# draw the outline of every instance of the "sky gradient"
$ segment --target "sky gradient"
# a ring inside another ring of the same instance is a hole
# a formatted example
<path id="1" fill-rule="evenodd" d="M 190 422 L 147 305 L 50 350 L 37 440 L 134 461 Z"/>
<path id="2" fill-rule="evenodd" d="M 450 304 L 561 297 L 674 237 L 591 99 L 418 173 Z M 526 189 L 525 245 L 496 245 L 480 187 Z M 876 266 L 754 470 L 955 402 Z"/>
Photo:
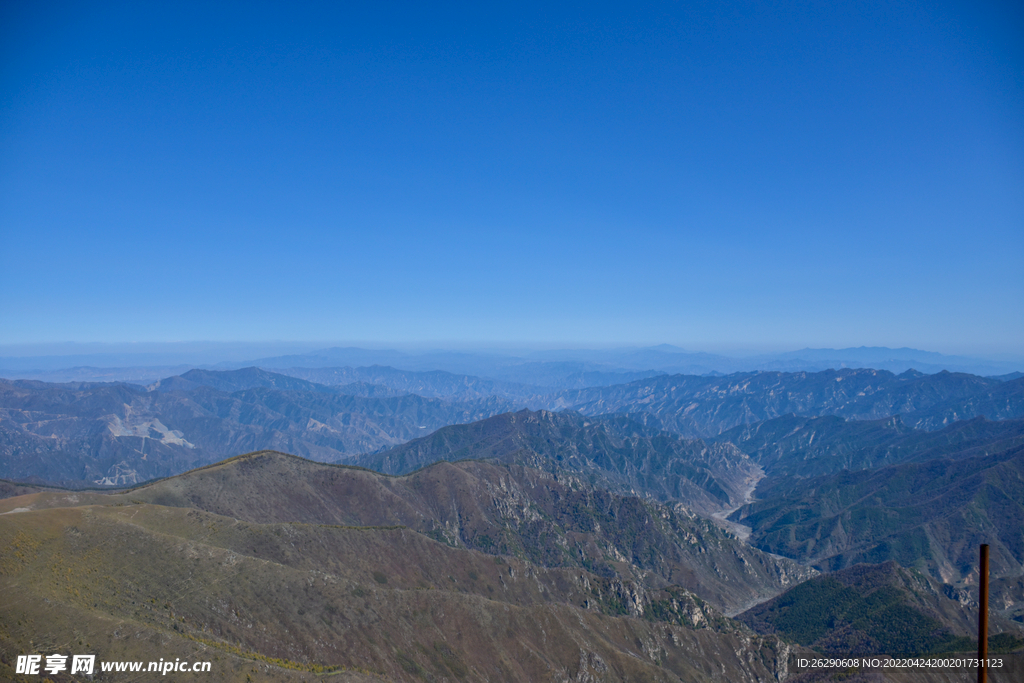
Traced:
<path id="1" fill-rule="evenodd" d="M 425 3 L 109 3 L 2 2 L 0 10 L 0 344 L 70 341 L 372 340 L 400 343 L 671 343 L 693 349 L 885 345 L 958 353 L 1024 355 L 1024 14 L 1019 3 L 665 3 L 623 8 L 590 3 L 482 8 L 479 3 L 432 8 Z"/>

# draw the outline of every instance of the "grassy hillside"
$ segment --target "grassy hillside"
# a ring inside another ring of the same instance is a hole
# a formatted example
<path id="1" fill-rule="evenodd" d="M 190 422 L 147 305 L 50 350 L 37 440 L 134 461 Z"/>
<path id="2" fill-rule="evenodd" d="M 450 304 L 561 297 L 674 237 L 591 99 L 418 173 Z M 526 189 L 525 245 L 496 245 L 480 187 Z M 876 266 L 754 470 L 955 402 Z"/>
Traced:
<path id="1" fill-rule="evenodd" d="M 773 595 L 815 573 L 791 561 L 777 559 L 742 543 L 711 522 L 686 511 L 594 488 L 577 478 L 554 476 L 534 469 L 477 462 L 441 463 L 404 477 L 392 477 L 357 468 L 321 464 L 282 454 L 263 452 L 240 457 L 114 496 L 96 493 L 44 493 L 0 502 L 0 512 L 24 505 L 36 509 L 54 506 L 138 501 L 170 507 L 191 508 L 254 523 L 296 523 L 359 526 L 404 526 L 454 547 L 518 557 L 541 566 L 582 568 L 605 578 L 631 579 L 643 575 L 645 583 L 655 589 L 674 584 L 695 592 L 717 608 L 732 613 Z"/>
<path id="2" fill-rule="evenodd" d="M 191 497 L 187 481 L 180 479 L 115 497 L 98 494 L 32 494 L 5 503 L 37 509 L 0 516 L 0 595 L 9 596 L 0 615 L 0 676 L 8 675 L 16 653 L 68 649 L 99 654 L 100 660 L 174 658 L 213 661 L 218 680 L 308 680 L 312 674 L 335 674 L 330 680 L 562 680 L 652 681 L 771 680 L 786 666 L 789 649 L 773 636 L 756 636 L 721 615 L 707 603 L 679 586 L 651 587 L 639 574 L 605 576 L 576 567 L 545 567 L 514 556 L 495 556 L 437 541 L 410 528 L 285 522 L 255 522 L 199 509 L 155 504 L 142 499 L 155 494 Z M 249 475 L 261 481 L 258 457 L 203 470 L 205 477 L 249 463 Z M 284 516 L 270 494 L 270 511 Z"/>

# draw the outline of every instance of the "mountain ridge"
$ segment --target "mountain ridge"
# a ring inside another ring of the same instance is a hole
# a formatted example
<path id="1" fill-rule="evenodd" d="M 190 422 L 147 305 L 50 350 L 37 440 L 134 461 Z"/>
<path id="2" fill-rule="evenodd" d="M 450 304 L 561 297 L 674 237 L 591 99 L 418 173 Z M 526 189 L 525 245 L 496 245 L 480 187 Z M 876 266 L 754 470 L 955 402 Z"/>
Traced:
<path id="1" fill-rule="evenodd" d="M 580 479 L 513 465 L 497 465 L 484 462 L 438 463 L 410 475 L 391 476 L 348 465 L 321 463 L 281 453 L 261 451 L 218 462 L 180 475 L 115 493 L 47 491 L 0 501 L 0 511 L 24 506 L 32 510 L 69 505 L 139 501 L 167 507 L 198 509 L 226 517 L 258 523 L 293 523 L 383 527 L 404 526 L 451 546 L 516 556 L 543 566 L 580 567 L 604 576 L 631 575 L 630 562 L 641 568 L 655 589 L 673 583 L 693 591 L 728 612 L 814 572 L 787 560 L 777 560 L 738 541 L 711 522 L 684 510 L 594 488 Z M 696 544 L 702 539 L 711 545 L 701 550 Z"/>
<path id="2" fill-rule="evenodd" d="M 643 414 L 662 428 L 692 437 L 708 438 L 743 424 L 750 424 L 792 413 L 799 415 L 833 414 L 852 419 L 877 419 L 899 414 L 910 427 L 934 430 L 953 422 L 984 415 L 993 420 L 1024 417 L 1024 379 L 1004 381 L 957 373 L 939 373 L 935 375 L 908 372 L 898 375 L 883 371 L 858 369 L 804 373 L 757 372 L 715 377 L 701 377 L 682 375 L 663 376 L 605 388 L 594 388 L 562 393 L 547 408 L 552 409 L 572 409 L 587 415 L 620 413 Z"/>
<path id="3" fill-rule="evenodd" d="M 524 410 L 515 413 L 503 414 L 465 425 L 454 425 L 386 451 L 357 457 L 350 462 L 373 470 L 395 474 L 407 473 L 441 460 L 486 459 L 547 470 L 576 473 L 615 491 L 647 495 L 662 501 L 683 501 L 688 507 L 708 515 L 745 503 L 750 482 L 759 476 L 757 467 L 743 454 L 728 444 L 707 444 L 698 440 L 687 441 L 673 434 L 651 429 L 626 417 L 585 418 L 575 413 Z"/>
<path id="4" fill-rule="evenodd" d="M 327 387 L 310 391 L 293 391 L 254 386 L 229 393 L 191 382 L 187 391 L 150 391 L 128 384 L 81 384 L 55 385 L 22 380 L 7 382 L 0 379 L 0 473 L 6 478 L 91 485 L 98 482 L 124 484 L 175 474 L 224 457 L 262 447 L 294 452 L 330 461 L 396 444 L 449 424 L 475 420 L 514 408 L 497 397 L 461 404 L 411 395 L 375 397 L 345 395 Z M 294 383 L 303 381 L 276 375 Z"/>
<path id="5" fill-rule="evenodd" d="M 514 557 L 496 557 L 443 544 L 407 529 L 248 522 L 203 511 L 128 500 L 118 503 L 36 509 L 0 517 L 0 557 L 1 592 L 20 596 L 0 614 L 0 677 L 14 678 L 12 653 L 52 650 L 75 641 L 102 661 L 151 660 L 155 643 L 166 660 L 213 661 L 218 680 L 296 681 L 327 675 L 342 681 L 485 680 L 534 681 L 555 673 L 581 680 L 709 680 L 724 669 L 733 681 L 761 681 L 787 669 L 790 648 L 777 638 L 756 636 L 682 588 L 649 589 L 632 580 L 609 580 L 583 570 L 540 567 Z M 116 539 L 127 553 L 98 552 Z"/>

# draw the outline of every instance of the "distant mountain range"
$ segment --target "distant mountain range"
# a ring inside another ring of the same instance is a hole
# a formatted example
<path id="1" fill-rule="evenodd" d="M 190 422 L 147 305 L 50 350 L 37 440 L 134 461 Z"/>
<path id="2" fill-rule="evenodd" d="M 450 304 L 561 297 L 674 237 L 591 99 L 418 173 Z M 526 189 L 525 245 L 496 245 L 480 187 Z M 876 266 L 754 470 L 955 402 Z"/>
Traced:
<path id="1" fill-rule="evenodd" d="M 743 373 L 726 377 L 662 376 L 614 386 L 538 394 L 537 388 L 440 373 L 412 374 L 387 368 L 366 368 L 359 371 L 331 370 L 326 378 L 346 383 L 332 386 L 255 368 L 230 371 L 194 370 L 158 381 L 146 388 L 135 385 L 84 383 L 53 384 L 23 380 L 0 382 L 0 474 L 10 478 L 43 482 L 128 484 L 168 475 L 252 449 L 271 448 L 331 462 L 392 447 L 449 425 L 467 423 L 527 407 L 577 411 L 589 416 L 626 413 L 648 436 L 667 431 L 688 438 L 710 438 L 732 428 L 795 413 L 808 416 L 835 415 L 864 420 L 899 415 L 907 428 L 933 429 L 981 415 L 998 420 L 1024 417 L 1024 379 L 1005 381 L 951 373 L 894 375 L 884 371 L 848 370 L 813 373 Z M 648 461 L 649 479 L 658 477 L 657 458 Z M 404 391 L 414 389 L 446 398 L 427 398 Z M 639 469 L 627 476 L 620 466 L 618 475 L 636 483 Z"/>
<path id="2" fill-rule="evenodd" d="M 734 444 L 766 470 L 759 487 L 763 495 L 792 478 L 805 478 L 847 471 L 867 470 L 909 462 L 921 462 L 934 459 L 962 459 L 1004 452 L 1024 444 L 1024 419 L 993 421 L 980 417 L 954 423 L 943 429 L 929 432 L 912 429 L 898 416 L 875 420 L 849 420 L 836 416 L 806 417 L 790 415 L 728 430 L 714 437 L 714 441 Z"/>
<path id="3" fill-rule="evenodd" d="M 1010 419 L 1024 417 L 1024 379 L 1006 381 L 948 372 L 930 375 L 909 371 L 897 375 L 884 371 L 862 369 L 788 373 L 774 372 L 740 373 L 723 377 L 701 377 L 681 375 L 658 377 L 610 387 L 595 387 L 572 392 L 562 392 L 548 404 L 550 409 L 572 409 L 588 415 L 626 413 L 670 431 L 697 437 L 710 437 L 737 426 L 792 414 L 812 416 L 837 415 L 858 420 L 882 418 L 897 415 L 912 428 L 932 430 L 983 414 L 990 419 Z"/>
<path id="4" fill-rule="evenodd" d="M 970 650 L 977 604 L 977 545 L 991 546 L 994 647 L 1013 650 L 1024 644 L 1024 378 L 850 368 L 812 372 L 744 372 L 721 376 L 645 374 L 626 383 L 601 386 L 531 383 L 437 370 L 294 366 L 278 373 L 257 366 L 230 370 L 196 369 L 138 384 L 0 380 L 0 593 L 20 597 L 0 611 L 0 678 L 10 677 L 10 653 L 78 638 L 108 659 L 142 659 L 146 644 L 160 641 L 164 658 L 214 653 L 229 678 L 241 681 L 255 670 L 269 680 L 301 680 L 329 673 L 341 680 L 538 680 L 659 680 L 818 681 L 820 672 L 794 672 L 797 655 L 912 654 Z M 565 362 L 556 355 L 535 360 L 549 370 Z"/>
<path id="5" fill-rule="evenodd" d="M 1024 490 L 1017 485 L 1024 471 L 1024 378 L 1006 381 L 961 374 L 845 370 L 814 373 L 741 373 L 725 377 L 661 376 L 613 386 L 535 395 L 536 388 L 442 373 L 416 373 L 372 366 L 356 371 L 333 369 L 325 376 L 334 386 L 256 368 L 227 371 L 193 370 L 149 385 L 0 381 L 0 475 L 29 484 L 126 485 L 177 474 L 252 449 L 275 449 L 329 462 L 349 462 L 390 474 L 407 474 L 436 462 L 472 459 L 535 469 L 622 494 L 682 505 L 699 514 L 725 516 L 757 548 L 826 570 L 891 559 L 950 583 L 970 578 L 974 544 L 987 537 L 993 548 L 993 567 L 1001 577 L 1024 569 Z M 415 389 L 447 398 L 427 398 L 401 390 Z M 523 403 L 540 404 L 540 411 L 523 410 Z"/>
<path id="6" fill-rule="evenodd" d="M 1024 369 L 1024 359 L 996 360 L 964 356 L 953 356 L 906 348 L 865 347 L 840 349 L 806 349 L 790 352 L 739 357 L 690 351 L 665 344 L 656 346 L 607 349 L 436 351 L 407 351 L 336 347 L 282 355 L 250 356 L 248 360 L 221 360 L 230 352 L 235 359 L 248 348 L 211 348 L 202 353 L 195 349 L 181 349 L 169 344 L 163 353 L 100 353 L 90 346 L 92 353 L 68 355 L 0 357 L 0 377 L 58 382 L 77 381 L 129 381 L 146 384 L 191 368 L 226 370 L 257 366 L 281 372 L 290 369 L 355 368 L 386 366 L 408 372 L 446 372 L 499 382 L 544 387 L 547 391 L 613 385 L 662 374 L 704 375 L 762 371 L 815 372 L 830 369 L 869 368 L 899 373 L 912 369 L 931 374 L 942 370 L 1013 379 Z"/>
<path id="7" fill-rule="evenodd" d="M 383 397 L 344 394 L 335 389 L 255 369 L 223 373 L 196 371 L 162 381 L 151 390 L 129 384 L 51 384 L 21 380 L 12 382 L 0 381 L 0 472 L 5 478 L 83 485 L 103 484 L 126 485 L 174 474 L 255 448 L 274 448 L 330 462 L 404 442 L 447 425 L 473 421 L 513 409 L 517 406 L 495 397 L 468 402 L 451 402 L 408 394 L 397 396 L 385 391 Z"/>
<path id="8" fill-rule="evenodd" d="M 415 372 L 384 366 L 375 365 L 368 367 L 287 368 L 276 371 L 281 374 L 300 378 L 321 384 L 339 387 L 339 391 L 347 392 L 347 388 L 360 383 L 383 387 L 400 394 L 410 393 L 426 397 L 460 401 L 480 399 L 494 396 L 517 401 L 541 401 L 552 392 L 550 388 L 489 379 L 440 371 Z"/>
<path id="9" fill-rule="evenodd" d="M 1005 381 L 951 373 L 893 375 L 884 371 L 848 370 L 813 373 L 743 373 L 726 377 L 662 376 L 614 386 L 538 394 L 536 388 L 440 373 L 411 374 L 387 368 L 369 368 L 354 372 L 331 370 L 329 378 L 346 384 L 331 386 L 255 368 L 231 371 L 194 370 L 157 381 L 147 388 L 128 384 L 69 383 L 55 384 L 24 380 L 0 381 L 0 474 L 10 478 L 43 482 L 128 484 L 168 475 L 252 449 L 271 448 L 331 462 L 392 447 L 449 425 L 472 422 L 525 407 L 577 411 L 589 416 L 626 413 L 650 435 L 668 431 L 687 438 L 709 438 L 731 428 L 794 413 L 810 416 L 830 414 L 865 420 L 899 414 L 909 428 L 934 429 L 983 414 L 991 420 L 1024 417 L 1024 379 Z M 404 392 L 412 388 L 446 398 L 428 398 Z M 619 475 L 635 482 L 640 469 L 627 476 L 620 467 Z M 659 477 L 656 467 L 645 477 Z"/>

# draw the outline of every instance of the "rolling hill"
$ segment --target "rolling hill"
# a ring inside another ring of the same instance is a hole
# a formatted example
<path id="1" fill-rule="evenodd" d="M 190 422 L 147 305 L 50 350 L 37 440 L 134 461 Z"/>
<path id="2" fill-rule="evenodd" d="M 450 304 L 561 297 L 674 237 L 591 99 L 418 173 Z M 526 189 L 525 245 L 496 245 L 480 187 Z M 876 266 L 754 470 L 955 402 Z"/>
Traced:
<path id="1" fill-rule="evenodd" d="M 403 478 L 266 452 L 240 457 L 121 493 L 43 491 L 0 501 L 0 594 L 20 598 L 5 602 L 0 619 L 0 676 L 13 654 L 72 644 L 105 660 L 179 657 L 213 661 L 221 680 L 242 680 L 255 673 L 263 680 L 296 680 L 327 672 L 341 680 L 546 680 L 553 676 L 572 680 L 757 681 L 777 679 L 788 667 L 791 648 L 774 636 L 758 636 L 717 610 L 774 593 L 809 576 L 805 570 L 745 547 L 709 523 L 635 498 L 621 497 L 525 468 L 481 463 L 441 463 Z"/>

